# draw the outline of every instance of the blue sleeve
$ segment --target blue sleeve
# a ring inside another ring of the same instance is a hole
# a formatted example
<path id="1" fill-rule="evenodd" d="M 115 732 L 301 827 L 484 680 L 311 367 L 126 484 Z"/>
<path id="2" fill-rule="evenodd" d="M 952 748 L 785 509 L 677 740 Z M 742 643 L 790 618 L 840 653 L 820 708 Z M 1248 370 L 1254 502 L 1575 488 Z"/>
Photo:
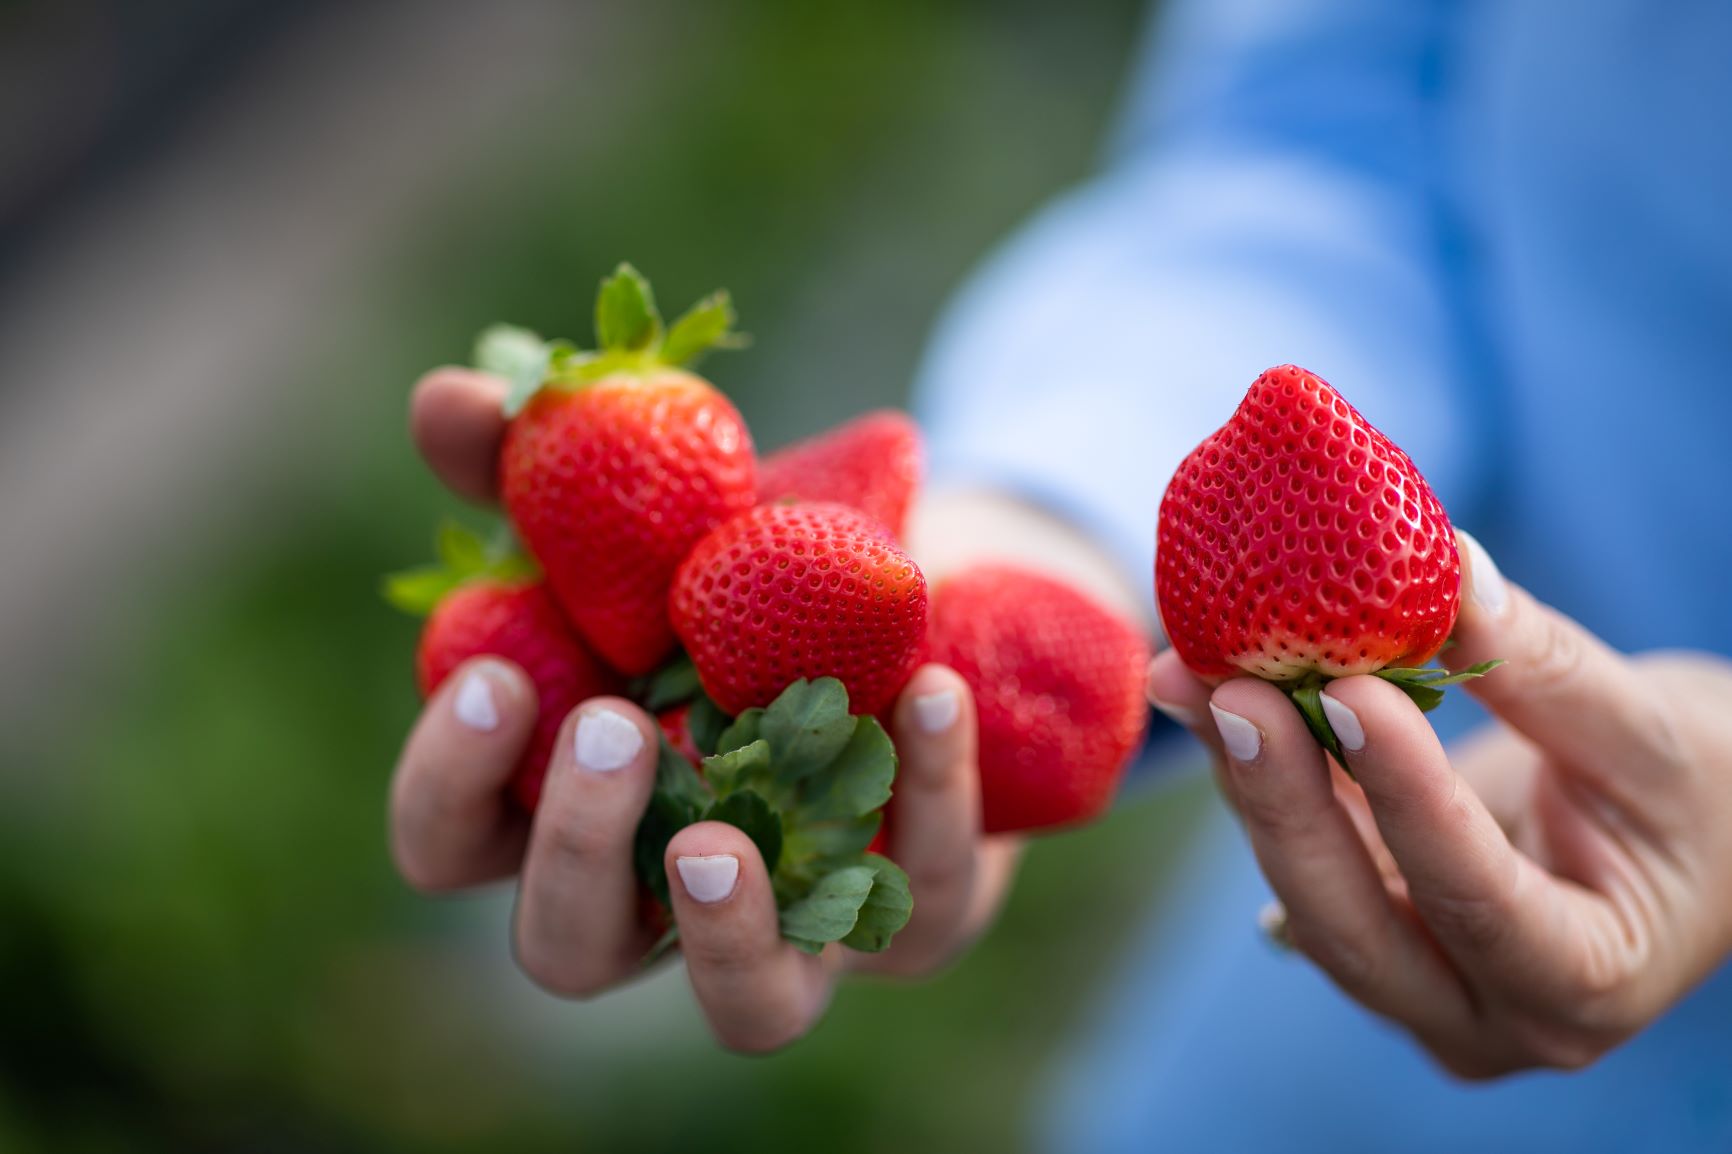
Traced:
<path id="1" fill-rule="evenodd" d="M 1043 504 L 1091 531 L 1148 589 L 1158 497 L 1177 462 L 1230 414 L 1255 375 L 1275 363 L 1296 362 L 1320 373 L 1411 454 L 1449 506 L 1462 499 L 1471 470 L 1458 382 L 1468 377 L 1449 300 L 1449 240 L 1429 166 L 1441 125 L 1436 79 L 1445 30 L 1433 5 L 1367 0 L 1175 0 L 1154 30 L 1104 174 L 1047 209 L 978 271 L 942 320 L 917 383 L 917 404 L 930 435 L 934 482 L 991 485 Z"/>

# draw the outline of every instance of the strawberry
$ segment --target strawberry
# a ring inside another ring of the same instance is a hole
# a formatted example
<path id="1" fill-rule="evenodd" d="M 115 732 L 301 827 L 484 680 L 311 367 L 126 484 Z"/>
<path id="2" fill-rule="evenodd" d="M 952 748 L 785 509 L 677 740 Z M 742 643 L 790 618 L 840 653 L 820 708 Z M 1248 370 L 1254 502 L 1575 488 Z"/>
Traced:
<path id="1" fill-rule="evenodd" d="M 758 497 L 760 504 L 784 500 L 831 501 L 857 508 L 884 524 L 901 540 L 904 535 L 907 513 L 921 482 L 923 452 L 919 428 L 907 414 L 893 410 L 881 410 L 864 415 L 811 438 L 794 443 L 763 459 L 758 472 Z"/>
<path id="2" fill-rule="evenodd" d="M 1325 381 L 1304 369 L 1283 364 L 1260 375 L 1228 422 L 1196 448 L 1176 470 L 1160 504 L 1155 579 L 1160 618 L 1174 649 L 1191 670 L 1211 682 L 1246 673 L 1284 685 L 1326 747 L 1340 753 L 1317 701 L 1321 685 L 1329 679 L 1375 672 L 1400 686 L 1425 709 L 1441 701 L 1440 687 L 1485 672 L 1489 665 L 1446 677 L 1442 669 L 1421 669 L 1445 644 L 1458 612 L 1461 570 L 1453 531 L 1444 510 L 1409 457 L 1372 426 Z"/>
<path id="3" fill-rule="evenodd" d="M 700 764 L 704 756 L 697 746 L 690 724 L 691 703 L 686 702 L 661 710 L 656 714 L 658 726 L 669 745 L 694 766 Z"/>
<path id="4" fill-rule="evenodd" d="M 1142 689 L 1150 654 L 1147 642 L 1133 624 L 1061 581 L 1008 565 L 980 565 L 943 579 L 934 590 L 929 636 L 932 660 L 954 668 L 970 686 L 976 702 L 984 831 L 994 833 L 1072 825 L 1099 816 L 1111 802 L 1124 770 L 1142 742 L 1148 712 Z"/>
<path id="5" fill-rule="evenodd" d="M 416 680 L 423 697 L 430 696 L 461 663 L 483 654 L 503 658 L 521 667 L 536 688 L 538 711 L 533 736 L 512 780 L 512 793 L 526 810 L 533 811 L 539 801 L 543 780 L 559 729 L 570 711 L 591 697 L 620 691 L 623 681 L 592 655 L 565 621 L 546 586 L 521 559 L 487 553 L 477 538 L 449 524 L 440 532 L 441 565 L 398 575 L 387 583 L 387 598 L 404 610 L 428 614 L 416 655 Z"/>
<path id="6" fill-rule="evenodd" d="M 791 683 L 802 678 L 832 677 L 842 682 L 855 713 L 876 715 L 891 703 L 921 658 L 926 625 L 927 595 L 923 574 L 880 524 L 856 510 L 832 502 L 761 506 L 722 524 L 696 546 L 675 577 L 669 605 L 674 629 L 690 656 L 706 694 L 728 715 L 770 703 Z"/>
<path id="7" fill-rule="evenodd" d="M 735 407 L 707 381 L 681 368 L 712 347 L 733 347 L 731 304 L 718 292 L 692 309 L 665 333 L 648 284 L 629 265 L 624 265 L 600 287 L 596 323 L 599 351 L 582 353 L 566 342 L 547 343 L 522 329 L 497 327 L 483 334 L 476 357 L 482 367 L 506 376 L 511 384 L 501 462 L 501 487 L 506 510 L 526 546 L 541 564 L 556 600 L 591 647 L 622 672 L 636 676 L 653 670 L 675 646 L 667 615 L 667 593 L 674 571 L 691 548 L 718 523 L 755 503 L 755 460 L 749 432 Z"/>

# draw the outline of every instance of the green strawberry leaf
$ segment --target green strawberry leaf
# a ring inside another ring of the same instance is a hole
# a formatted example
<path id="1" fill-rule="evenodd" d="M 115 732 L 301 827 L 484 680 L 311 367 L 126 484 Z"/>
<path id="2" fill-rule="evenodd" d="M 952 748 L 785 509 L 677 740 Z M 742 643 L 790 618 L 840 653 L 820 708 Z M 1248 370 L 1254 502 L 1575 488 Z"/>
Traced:
<path id="1" fill-rule="evenodd" d="M 670 952 L 678 943 L 680 939 L 680 933 L 677 925 L 671 925 L 652 946 L 641 961 L 640 966 L 645 969 L 652 967 Z"/>
<path id="2" fill-rule="evenodd" d="M 861 716 L 846 744 L 822 772 L 811 776 L 805 782 L 799 807 L 799 818 L 804 821 L 826 821 L 858 817 L 879 810 L 889 799 L 899 761 L 893 744 L 875 717 Z M 782 778 L 782 768 L 777 766 L 777 777 Z"/>
<path id="3" fill-rule="evenodd" d="M 780 818 L 761 795 L 748 788 L 726 795 L 714 803 L 703 814 L 702 821 L 721 821 L 735 826 L 747 834 L 757 846 L 767 869 L 773 873 L 780 862 L 783 845 L 783 832 Z"/>
<path id="4" fill-rule="evenodd" d="M 883 816 L 880 811 L 840 821 L 813 822 L 796 815 L 796 820 L 790 822 L 785 834 L 784 851 L 789 860 L 821 862 L 851 857 L 863 852 L 872 842 L 882 825 Z"/>
<path id="5" fill-rule="evenodd" d="M 848 743 L 856 728 L 856 719 L 848 713 L 848 694 L 839 680 L 827 677 L 810 681 L 802 679 L 788 686 L 763 713 L 760 732 L 775 753 L 777 779 L 791 784 L 818 772 L 831 763 Z"/>
<path id="6" fill-rule="evenodd" d="M 480 535 L 454 519 L 445 519 L 437 529 L 435 546 L 437 558 L 447 566 L 462 573 L 475 573 L 486 567 L 489 559 L 489 547 Z"/>
<path id="7" fill-rule="evenodd" d="M 411 616 L 424 617 L 431 613 L 438 603 L 464 579 L 441 565 L 431 565 L 389 574 L 382 579 L 381 594 L 391 606 Z"/>
<path id="8" fill-rule="evenodd" d="M 773 784 L 770 746 L 761 739 L 725 753 L 705 757 L 703 777 L 718 796 L 724 797 L 737 790 L 767 788 Z"/>
<path id="9" fill-rule="evenodd" d="M 1321 690 L 1324 683 L 1324 678 L 1312 675 L 1287 690 L 1305 721 L 1309 730 L 1321 746 L 1345 769 L 1346 764 L 1345 756 L 1339 741 L 1323 710 L 1321 702 Z"/>
<path id="10" fill-rule="evenodd" d="M 661 349 L 661 359 L 671 365 L 690 366 L 712 349 L 739 349 L 749 344 L 749 337 L 731 330 L 736 318 L 729 294 L 724 290 L 719 290 L 692 306 L 671 327 Z"/>
<path id="11" fill-rule="evenodd" d="M 753 707 L 744 711 L 720 731 L 716 740 L 715 749 L 719 752 L 729 752 L 737 749 L 760 739 L 761 723 L 765 710 Z"/>
<path id="12" fill-rule="evenodd" d="M 1491 659 L 1452 673 L 1440 667 L 1396 667 L 1376 671 L 1374 675 L 1394 684 L 1410 697 L 1423 712 L 1430 712 L 1444 701 L 1443 688 L 1483 676 L 1505 662 L 1501 659 Z"/>
<path id="13" fill-rule="evenodd" d="M 387 575 L 381 583 L 381 595 L 392 606 L 413 616 L 426 616 L 453 590 L 471 580 L 485 578 L 502 581 L 530 580 L 539 575 L 538 567 L 518 549 L 514 538 L 506 531 L 495 534 L 491 541 L 485 541 L 477 532 L 449 518 L 441 524 L 436 534 L 437 563 Z"/>
<path id="14" fill-rule="evenodd" d="M 516 416 L 542 386 L 549 375 L 554 354 L 553 346 L 528 329 L 506 324 L 496 324 L 483 331 L 477 339 L 473 356 L 475 367 L 504 379 L 508 386 L 503 408 L 507 418 Z"/>
<path id="15" fill-rule="evenodd" d="M 692 701 L 701 690 L 695 666 L 687 655 L 681 652 L 655 672 L 640 680 L 641 684 L 635 687 L 641 705 L 650 712 L 660 712 L 671 707 Z"/>
<path id="16" fill-rule="evenodd" d="M 804 952 L 817 954 L 827 942 L 841 940 L 853 931 L 860 913 L 874 886 L 878 870 L 871 864 L 856 864 L 833 871 L 818 879 L 805 896 L 787 906 L 779 916 L 782 936 Z"/>
<path id="17" fill-rule="evenodd" d="M 664 860 L 667 845 L 675 833 L 698 820 L 711 803 L 712 795 L 710 789 L 689 762 L 663 738 L 659 749 L 655 784 L 650 801 L 634 834 L 633 861 L 638 876 L 665 905 L 671 901 Z"/>
<path id="18" fill-rule="evenodd" d="M 701 690 L 693 700 L 687 719 L 687 726 L 694 744 L 699 752 L 707 756 L 716 753 L 721 748 L 720 739 L 733 721 Z"/>
<path id="19" fill-rule="evenodd" d="M 636 352 L 652 351 L 659 343 L 662 335 L 662 321 L 655 305 L 650 285 L 632 265 L 623 261 L 613 274 L 601 282 L 596 305 L 596 333 L 598 344 L 603 351 Z"/>
<path id="20" fill-rule="evenodd" d="M 906 925 L 911 915 L 913 904 L 908 877 L 903 870 L 888 859 L 875 854 L 866 854 L 863 860 L 876 869 L 873 887 L 859 909 L 854 928 L 841 939 L 844 945 L 863 952 L 881 952 L 889 946 L 894 935 Z"/>

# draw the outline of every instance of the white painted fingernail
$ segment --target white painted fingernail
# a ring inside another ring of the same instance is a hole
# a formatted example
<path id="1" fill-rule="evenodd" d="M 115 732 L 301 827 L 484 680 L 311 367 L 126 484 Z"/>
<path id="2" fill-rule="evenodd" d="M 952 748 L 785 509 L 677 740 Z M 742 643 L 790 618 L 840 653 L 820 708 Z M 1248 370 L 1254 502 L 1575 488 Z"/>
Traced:
<path id="1" fill-rule="evenodd" d="M 1484 548 L 1470 533 L 1457 530 L 1468 551 L 1472 598 L 1475 604 L 1493 617 L 1501 617 L 1508 603 L 1508 587 L 1498 568 Z"/>
<path id="2" fill-rule="evenodd" d="M 484 733 L 491 732 L 498 727 L 500 719 L 486 675 L 479 669 L 471 669 L 465 676 L 458 688 L 453 701 L 453 712 L 458 721 L 470 729 Z"/>
<path id="3" fill-rule="evenodd" d="M 1160 700 L 1150 695 L 1149 700 L 1151 705 L 1169 718 L 1182 726 L 1193 727 L 1197 725 L 1199 720 L 1195 712 L 1185 707 Z"/>
<path id="4" fill-rule="evenodd" d="M 1332 729 L 1344 750 L 1355 753 L 1365 746 L 1365 736 L 1362 725 L 1356 714 L 1344 703 L 1334 698 L 1325 691 L 1320 694 L 1322 709 Z"/>
<path id="5" fill-rule="evenodd" d="M 960 708 L 958 696 L 952 689 L 914 697 L 912 704 L 916 723 L 923 732 L 934 735 L 947 731 L 957 720 Z"/>
<path id="6" fill-rule="evenodd" d="M 644 740 L 640 729 L 628 719 L 620 714 L 604 708 L 598 708 L 583 714 L 576 727 L 574 744 L 577 764 L 584 769 L 600 772 L 616 771 L 630 764 L 643 748 Z"/>
<path id="7" fill-rule="evenodd" d="M 675 861 L 682 884 L 689 896 L 698 902 L 708 904 L 724 900 L 734 891 L 739 871 L 739 860 L 732 855 L 678 857 Z"/>
<path id="8" fill-rule="evenodd" d="M 1239 715 L 1226 711 L 1211 703 L 1210 709 L 1228 754 L 1239 762 L 1253 762 L 1259 755 L 1262 742 L 1260 731 L 1251 721 Z"/>

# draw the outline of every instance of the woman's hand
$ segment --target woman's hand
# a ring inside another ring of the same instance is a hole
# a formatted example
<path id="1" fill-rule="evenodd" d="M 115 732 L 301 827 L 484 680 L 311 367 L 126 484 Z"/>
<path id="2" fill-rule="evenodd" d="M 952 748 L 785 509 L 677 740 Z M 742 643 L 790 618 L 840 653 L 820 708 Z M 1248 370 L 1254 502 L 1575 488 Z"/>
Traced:
<path id="1" fill-rule="evenodd" d="M 659 737 L 654 719 L 622 698 L 594 698 L 567 717 L 551 760 L 542 800 L 533 818 L 518 810 L 505 791 L 534 723 L 536 697 L 523 671 L 504 661 L 482 658 L 460 667 L 429 700 L 396 766 L 390 808 L 392 853 L 404 878 L 424 892 L 452 891 L 516 876 L 515 953 L 524 972 L 554 994 L 591 996 L 637 976 L 656 934 L 644 918 L 632 862 L 633 834 L 652 790 Z M 671 839 L 666 864 L 688 977 L 718 1040 L 731 1049 L 755 1053 L 775 1049 L 805 1034 L 823 1013 L 837 972 L 847 967 L 914 976 L 942 966 L 976 936 L 993 914 L 1014 870 L 1016 842 L 981 838 L 973 704 L 966 684 L 946 667 L 926 666 L 917 672 L 896 705 L 890 728 L 900 757 L 888 854 L 908 873 L 914 900 L 913 917 L 885 953 L 863 956 L 833 945 L 818 956 L 805 955 L 782 940 L 768 873 L 752 840 L 733 826 L 711 822 L 689 826 Z M 503 383 L 468 370 L 446 369 L 422 379 L 411 406 L 411 432 L 435 473 L 458 494 L 484 503 L 494 500 Z"/>
<path id="2" fill-rule="evenodd" d="M 1171 651 L 1154 660 L 1150 697 L 1215 749 L 1225 793 L 1241 815 L 1264 873 L 1284 906 L 1288 937 L 1350 996 L 1407 1027 L 1448 1069 L 1467 1077 L 1488 1077 L 1532 1067 L 1581 1068 L 1646 1026 L 1732 952 L 1732 665 L 1716 658 L 1676 653 L 1627 658 L 1504 580 L 1482 548 L 1462 534 L 1471 587 L 1444 662 L 1455 669 L 1500 656 L 1509 663 L 1467 686 L 1501 721 L 1446 754 L 1421 713 L 1398 688 L 1372 676 L 1330 682 L 1323 699 L 1353 778 L 1332 767 L 1290 702 L 1272 685 L 1244 677 L 1211 689 L 1190 675 Z"/>

